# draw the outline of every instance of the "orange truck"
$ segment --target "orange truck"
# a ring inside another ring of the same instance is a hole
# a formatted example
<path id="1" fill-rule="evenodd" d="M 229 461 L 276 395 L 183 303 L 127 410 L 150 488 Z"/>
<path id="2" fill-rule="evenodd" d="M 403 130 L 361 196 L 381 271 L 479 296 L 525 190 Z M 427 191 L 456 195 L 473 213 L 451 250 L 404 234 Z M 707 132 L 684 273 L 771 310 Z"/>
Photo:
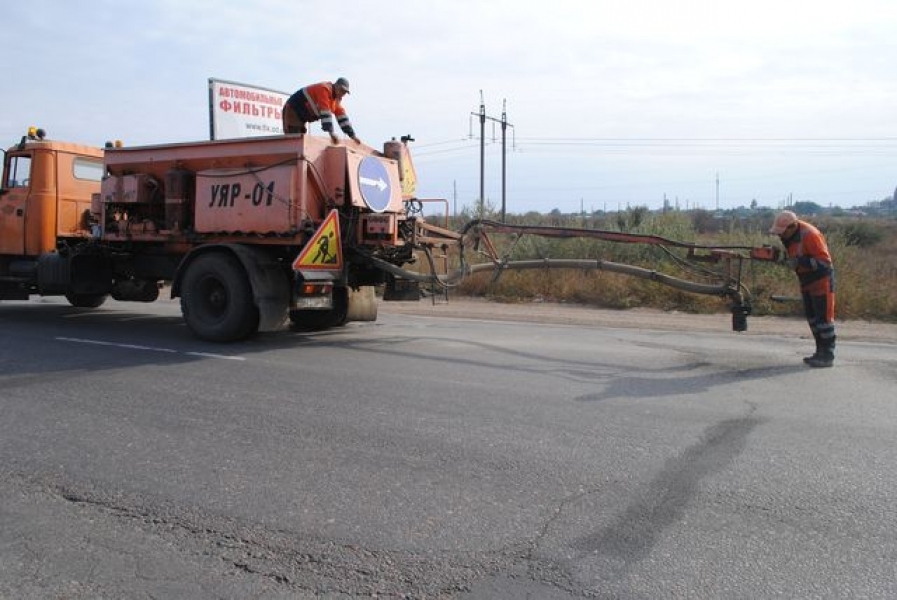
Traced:
<path id="1" fill-rule="evenodd" d="M 276 331 L 291 321 L 296 328 L 319 329 L 340 325 L 351 320 L 376 320 L 377 310 L 374 288 L 384 283 L 390 289 L 403 265 L 414 261 L 411 226 L 406 222 L 405 203 L 414 195 L 415 177 L 406 139 L 385 142 L 382 152 L 360 144 L 331 144 L 326 138 L 292 135 L 131 147 L 110 145 L 100 148 L 49 140 L 43 131 L 33 128 L 5 153 L 0 194 L 0 300 L 24 300 L 33 295 L 63 296 L 76 307 L 98 307 L 109 297 L 122 301 L 150 302 L 156 300 L 164 284 L 170 284 L 171 298 L 179 298 L 184 321 L 198 338 L 219 342 L 236 341 L 260 331 Z"/>

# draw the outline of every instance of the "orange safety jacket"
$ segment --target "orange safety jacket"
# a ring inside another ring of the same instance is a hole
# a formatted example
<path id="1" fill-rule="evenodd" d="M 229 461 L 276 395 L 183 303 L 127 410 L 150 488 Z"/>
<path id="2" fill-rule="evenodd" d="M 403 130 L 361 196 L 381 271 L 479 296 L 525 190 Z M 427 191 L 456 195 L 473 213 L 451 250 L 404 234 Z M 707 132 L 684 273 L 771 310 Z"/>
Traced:
<path id="1" fill-rule="evenodd" d="M 817 228 L 806 222 L 798 220 L 798 229 L 789 239 L 783 241 L 788 258 L 797 258 L 795 270 L 799 280 L 802 292 L 818 295 L 822 295 L 834 291 L 834 269 L 831 256 L 824 236 Z"/>
<path id="2" fill-rule="evenodd" d="M 333 116 L 336 116 L 338 125 L 345 134 L 351 138 L 355 137 L 354 129 L 345 110 L 334 96 L 332 82 L 322 82 L 304 87 L 293 94 L 287 101 L 300 118 L 307 122 L 315 121 L 320 119 L 322 128 L 325 132 L 333 133 Z"/>

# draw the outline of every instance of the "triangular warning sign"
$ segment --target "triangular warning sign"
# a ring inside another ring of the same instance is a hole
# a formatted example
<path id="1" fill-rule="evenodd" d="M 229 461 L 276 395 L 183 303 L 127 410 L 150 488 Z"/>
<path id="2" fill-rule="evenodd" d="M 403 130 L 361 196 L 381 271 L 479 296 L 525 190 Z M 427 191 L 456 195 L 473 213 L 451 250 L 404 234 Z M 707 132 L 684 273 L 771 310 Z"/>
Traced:
<path id="1" fill-rule="evenodd" d="M 343 267 L 343 258 L 341 248 L 341 243 L 338 214 L 337 210 L 333 209 L 326 218 L 292 264 L 293 270 L 314 270 L 341 271 Z"/>

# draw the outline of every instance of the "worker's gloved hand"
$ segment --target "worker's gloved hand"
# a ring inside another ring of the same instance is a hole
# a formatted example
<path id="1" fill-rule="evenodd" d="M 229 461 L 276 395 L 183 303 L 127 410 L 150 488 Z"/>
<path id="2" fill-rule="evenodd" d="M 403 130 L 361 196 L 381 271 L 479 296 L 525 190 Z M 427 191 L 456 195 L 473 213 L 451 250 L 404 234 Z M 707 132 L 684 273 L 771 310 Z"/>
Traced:
<path id="1" fill-rule="evenodd" d="M 783 262 L 789 269 L 794 270 L 797 268 L 798 264 L 798 258 L 794 257 L 788 257 L 790 258 L 786 258 Z"/>

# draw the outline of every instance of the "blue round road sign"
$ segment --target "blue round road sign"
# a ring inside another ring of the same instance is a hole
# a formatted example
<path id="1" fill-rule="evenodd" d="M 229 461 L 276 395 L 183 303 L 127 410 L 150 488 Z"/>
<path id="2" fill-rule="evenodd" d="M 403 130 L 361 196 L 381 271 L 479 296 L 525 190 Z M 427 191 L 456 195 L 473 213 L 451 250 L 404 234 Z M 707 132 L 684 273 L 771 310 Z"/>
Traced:
<path id="1" fill-rule="evenodd" d="M 389 175 L 383 163 L 375 157 L 364 157 L 359 166 L 358 173 L 358 182 L 362 197 L 367 206 L 376 212 L 382 212 L 388 207 L 391 197 L 391 189 Z"/>

